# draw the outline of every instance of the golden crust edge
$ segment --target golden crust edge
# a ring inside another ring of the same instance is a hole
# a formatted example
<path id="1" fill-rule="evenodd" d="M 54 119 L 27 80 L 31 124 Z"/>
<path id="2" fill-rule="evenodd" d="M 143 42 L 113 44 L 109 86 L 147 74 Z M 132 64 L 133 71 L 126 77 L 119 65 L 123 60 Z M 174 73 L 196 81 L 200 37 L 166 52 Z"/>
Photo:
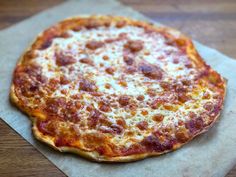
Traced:
<path id="1" fill-rule="evenodd" d="M 33 125 L 32 129 L 35 137 L 40 141 L 45 143 L 54 149 L 61 152 L 65 152 L 77 154 L 85 158 L 93 161 L 102 162 L 114 163 L 123 162 L 131 162 L 140 160 L 144 159 L 148 157 L 158 156 L 166 153 L 174 151 L 193 140 L 197 136 L 206 132 L 213 126 L 220 116 L 220 113 L 209 126 L 205 127 L 204 128 L 204 129 L 193 136 L 187 141 L 184 143 L 179 143 L 175 144 L 174 148 L 172 149 L 160 152 L 143 153 L 139 154 L 124 156 L 109 157 L 101 156 L 95 151 L 90 151 L 80 150 L 82 149 L 67 146 L 57 147 L 53 141 L 49 136 L 46 136 L 41 133 L 38 129 L 35 122 Z"/>
<path id="2" fill-rule="evenodd" d="M 33 125 L 32 129 L 35 137 L 40 141 L 45 143 L 52 147 L 54 149 L 61 152 L 66 152 L 76 154 L 90 160 L 100 162 L 114 163 L 127 162 L 132 162 L 144 159 L 148 157 L 158 156 L 166 153 L 174 151 L 178 149 L 184 145 L 187 144 L 195 138 L 199 136 L 198 135 L 206 133 L 219 119 L 221 112 L 220 112 L 211 123 L 211 124 L 203 128 L 203 130 L 199 132 L 190 138 L 184 143 L 179 143 L 175 144 L 174 148 L 172 149 L 161 152 L 146 153 L 131 155 L 126 156 L 108 157 L 101 156 L 95 151 L 87 151 L 72 147 L 67 146 L 57 147 L 53 141 L 49 136 L 46 136 L 41 133 L 38 129 L 36 125 L 36 121 L 33 121 Z M 224 102 L 226 95 L 226 81 L 224 78 L 224 85 L 225 91 L 223 103 L 224 103 Z M 223 104 L 222 105 L 222 109 L 223 111 L 224 104 Z"/>
<path id="3" fill-rule="evenodd" d="M 174 148 L 172 149 L 161 152 L 145 153 L 125 156 L 109 157 L 101 156 L 95 151 L 91 151 L 91 152 L 72 147 L 67 146 L 57 147 L 53 141 L 50 136 L 46 136 L 41 133 L 38 129 L 36 125 L 36 120 L 33 116 L 31 112 L 25 109 L 19 104 L 19 100 L 16 95 L 14 89 L 14 83 L 12 82 L 10 89 L 10 101 L 16 105 L 21 111 L 27 114 L 30 118 L 33 124 L 32 128 L 34 135 L 38 140 L 47 144 L 56 150 L 63 152 L 67 152 L 74 153 L 91 160 L 99 162 L 130 162 L 140 160 L 148 157 L 161 155 L 178 149 L 184 145 L 188 143 L 197 136 L 206 132 L 212 127 L 219 118 L 221 114 L 222 110 L 221 111 L 214 119 L 211 124 L 203 128 L 203 130 L 199 132 L 190 138 L 184 143 L 179 143 L 175 144 Z M 84 15 L 80 16 L 76 16 L 67 18 L 61 21 L 65 21 L 70 19 L 85 18 L 95 18 L 95 19 L 111 17 L 111 21 L 116 21 L 121 18 L 126 20 L 130 22 L 140 22 L 146 26 L 151 25 L 149 22 L 145 21 L 134 20 L 127 17 L 119 16 L 92 15 Z M 191 43 L 190 48 L 191 46 L 194 52 L 198 53 L 191 39 L 183 34 L 179 31 L 173 28 L 153 25 L 153 27 L 157 29 L 159 28 L 164 29 L 172 34 L 172 32 L 180 34 L 179 38 L 186 40 Z M 30 50 L 37 39 L 42 35 L 44 31 L 39 33 L 27 49 L 23 53 L 16 64 L 15 66 L 20 65 L 26 52 L 30 51 Z M 226 80 L 220 75 L 224 83 L 224 94 L 222 108 L 224 107 L 224 102 L 226 94 Z M 205 62 L 201 57 L 196 56 L 200 61 Z M 211 68 L 214 72 L 218 72 L 217 71 L 216 71 Z"/>

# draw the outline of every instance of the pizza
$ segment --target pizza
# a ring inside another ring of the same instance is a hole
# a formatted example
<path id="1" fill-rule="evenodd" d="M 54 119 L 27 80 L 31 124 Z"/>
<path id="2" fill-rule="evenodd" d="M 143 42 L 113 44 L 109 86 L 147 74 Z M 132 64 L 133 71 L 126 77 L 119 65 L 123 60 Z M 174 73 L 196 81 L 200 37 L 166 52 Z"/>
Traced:
<path id="1" fill-rule="evenodd" d="M 208 130 L 216 121 L 222 109 L 226 90 L 226 83 L 223 77 L 206 64 L 196 50 L 191 40 L 176 30 L 165 27 L 158 27 L 149 23 L 118 16 L 95 16 L 80 16 L 66 19 L 58 23 L 42 32 L 20 58 L 14 71 L 10 95 L 12 102 L 31 118 L 33 134 L 39 140 L 62 152 L 71 152 L 96 161 L 119 162 L 127 162 L 145 158 L 149 156 L 155 156 L 178 149 L 198 135 Z"/>

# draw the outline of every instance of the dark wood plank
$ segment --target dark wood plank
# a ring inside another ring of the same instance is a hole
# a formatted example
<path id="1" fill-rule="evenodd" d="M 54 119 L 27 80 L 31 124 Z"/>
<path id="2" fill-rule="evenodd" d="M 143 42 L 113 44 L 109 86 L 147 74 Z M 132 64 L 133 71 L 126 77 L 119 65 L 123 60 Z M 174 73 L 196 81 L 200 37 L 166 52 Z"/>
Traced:
<path id="1" fill-rule="evenodd" d="M 45 176 L 56 177 L 65 177 L 65 175 L 53 164 L 32 146 L 13 130 L 4 122 L 0 118 L 0 176 L 5 177 L 34 177 L 32 176 L 39 177 Z M 33 0 L 8 0 L 10 1 L 0 0 L 0 29 L 3 29 L 15 23 L 25 19 L 43 10 L 51 7 L 60 3 L 65 0 L 49 0 L 45 1 Z"/>
<path id="2" fill-rule="evenodd" d="M 66 176 L 58 169 L 40 153 L 32 146 L 6 124 L 1 120 L 0 123 L 0 176 L 5 177 L 22 176 L 51 176 L 49 177 Z"/>
<path id="3" fill-rule="evenodd" d="M 236 58 L 236 52 L 235 48 L 236 40 L 236 0 L 200 0 L 196 1 L 192 0 L 144 0 L 120 0 L 125 4 L 130 6 L 139 11 L 147 16 L 164 24 L 178 29 L 195 39 L 207 45 L 217 49 L 230 56 Z M 43 156 L 28 143 L 24 140 L 9 127 L 0 119 L 0 176 L 65 176 L 60 171 Z M 45 1 L 35 0 L 7 0 L 9 1 L 0 0 L 0 29 L 5 28 L 34 14 L 64 1 L 65 0 L 49 0 Z M 236 167 L 226 176 L 229 177 L 236 177 Z"/>
<path id="4" fill-rule="evenodd" d="M 0 0 L 0 29 L 6 28 L 7 27 L 15 23 L 25 19 L 41 11 L 59 4 L 60 3 L 64 2 L 66 0 L 49 0 L 45 1 L 35 0 Z"/>

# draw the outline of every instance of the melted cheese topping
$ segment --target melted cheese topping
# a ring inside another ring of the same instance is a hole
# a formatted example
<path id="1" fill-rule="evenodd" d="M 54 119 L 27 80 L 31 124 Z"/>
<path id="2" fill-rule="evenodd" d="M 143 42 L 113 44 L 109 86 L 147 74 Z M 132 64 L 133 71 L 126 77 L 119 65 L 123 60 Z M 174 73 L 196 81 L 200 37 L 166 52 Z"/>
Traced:
<path id="1" fill-rule="evenodd" d="M 204 82 L 200 84 L 194 80 L 198 75 L 199 71 L 191 62 L 192 68 L 185 65 L 191 61 L 186 53 L 181 49 L 175 45 L 169 45 L 166 38 L 161 34 L 156 32 L 148 33 L 141 27 L 127 25 L 121 28 L 117 28 L 113 23 L 108 27 L 99 27 L 87 30 L 83 28 L 79 31 L 68 30 L 66 33 L 70 37 L 64 38 L 57 37 L 53 39 L 50 47 L 43 50 L 35 50 L 36 56 L 32 62 L 42 67 L 41 75 L 47 78 L 49 84 L 49 80 L 60 80 L 61 76 L 70 81 L 60 85 L 54 90 L 44 99 L 65 97 L 67 101 L 72 99 L 73 95 L 79 95 L 78 101 L 83 105 L 74 112 L 81 119 L 75 123 L 69 120 L 59 123 L 60 127 L 74 126 L 76 132 L 80 135 L 103 132 L 105 134 L 109 134 L 110 142 L 118 146 L 130 147 L 135 142 L 140 142 L 146 137 L 157 131 L 161 131 L 165 132 L 167 128 L 171 129 L 170 132 L 174 139 L 176 127 L 184 127 L 184 124 L 192 119 L 189 113 L 204 116 L 204 124 L 207 124 L 209 115 L 205 114 L 206 109 L 202 106 L 215 101 L 214 95 L 218 95 L 212 89 L 204 87 Z M 106 119 L 107 123 L 96 125 L 91 129 L 89 122 L 91 115 L 94 110 L 98 110 Z M 59 65 L 57 61 L 60 57 L 63 59 L 72 58 L 74 62 Z M 91 41 L 102 42 L 102 45 L 95 44 L 95 49 L 87 46 Z M 120 96 L 128 96 L 128 103 L 122 103 Z M 108 112 L 100 108 L 100 102 L 110 109 Z M 81 83 L 88 84 L 96 89 L 89 90 L 88 85 L 82 88 Z M 184 90 L 184 101 L 181 97 L 178 88 Z M 121 126 L 117 123 L 120 118 L 124 121 L 125 126 Z M 157 115 L 162 116 L 162 120 L 157 121 L 153 118 Z M 125 62 L 125 57 L 131 58 L 131 63 Z M 167 89 L 161 83 L 167 83 L 167 87 L 172 87 L 172 89 Z M 145 120 L 144 128 L 138 125 Z M 42 92 L 48 93 L 45 88 L 41 88 Z M 61 113 L 64 109 L 58 109 L 57 114 Z M 129 72 L 129 67 L 133 67 L 134 71 Z M 100 94 L 99 96 L 94 96 L 94 91 Z M 40 103 L 45 104 L 46 100 L 42 99 Z M 27 106 L 34 107 L 32 103 Z M 187 80 L 188 84 L 182 84 Z M 133 41 L 134 45 L 128 42 Z M 92 106 L 92 110 L 87 108 Z M 137 97 L 143 97 L 141 100 Z M 206 98 L 202 98 L 207 94 Z M 37 95 L 32 99 L 36 99 Z"/>

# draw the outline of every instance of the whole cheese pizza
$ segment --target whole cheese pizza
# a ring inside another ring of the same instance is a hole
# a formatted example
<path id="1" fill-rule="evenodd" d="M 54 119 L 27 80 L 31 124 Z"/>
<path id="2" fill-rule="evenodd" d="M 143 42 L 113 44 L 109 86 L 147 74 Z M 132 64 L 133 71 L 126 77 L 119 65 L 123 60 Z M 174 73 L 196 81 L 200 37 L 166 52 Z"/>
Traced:
<path id="1" fill-rule="evenodd" d="M 116 16 L 83 16 L 66 19 L 47 29 L 41 33 L 21 57 L 15 69 L 11 89 L 11 100 L 24 112 L 31 118 L 35 137 L 62 152 L 72 152 L 96 161 L 121 162 L 132 161 L 162 154 L 177 149 L 198 135 L 208 130 L 216 121 L 222 109 L 226 88 L 226 82 L 219 74 L 206 64 L 196 50 L 191 40 L 177 31 L 166 27 L 157 27 L 152 24 Z"/>

